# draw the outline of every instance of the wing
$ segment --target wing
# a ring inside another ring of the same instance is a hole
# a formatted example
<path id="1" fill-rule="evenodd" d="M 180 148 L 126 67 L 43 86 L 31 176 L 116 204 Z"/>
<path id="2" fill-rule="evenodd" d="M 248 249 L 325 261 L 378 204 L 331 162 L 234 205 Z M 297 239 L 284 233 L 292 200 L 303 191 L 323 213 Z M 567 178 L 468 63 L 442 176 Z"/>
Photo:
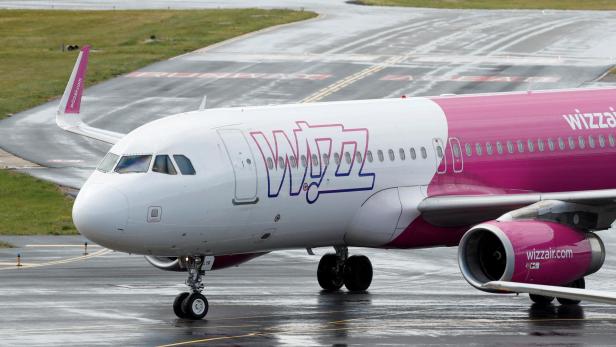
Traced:
<path id="1" fill-rule="evenodd" d="M 505 220 L 520 219 L 533 219 L 553 220 L 557 219 L 578 228 L 588 230 L 596 230 L 607 229 L 616 218 L 616 189 L 545 193 L 533 193 L 493 195 L 472 195 L 464 196 L 460 195 L 428 197 L 421 202 L 418 208 L 425 220 L 432 224 L 440 226 L 456 226 L 469 225 L 493 219 Z"/>
<path id="2" fill-rule="evenodd" d="M 111 144 L 114 144 L 122 138 L 124 134 L 114 132 L 89 126 L 83 122 L 80 116 L 80 106 L 84 88 L 86 71 L 87 69 L 90 46 L 84 46 L 80 52 L 63 95 L 59 106 L 56 118 L 56 122 L 59 127 L 67 131 Z"/>
<path id="3" fill-rule="evenodd" d="M 544 285 L 531 284 L 502 281 L 494 281 L 486 283 L 482 286 L 486 289 L 517 293 L 526 293 L 547 296 L 563 298 L 574 300 L 584 300 L 610 304 L 616 304 L 616 295 L 606 292 L 582 289 L 563 287 Z"/>

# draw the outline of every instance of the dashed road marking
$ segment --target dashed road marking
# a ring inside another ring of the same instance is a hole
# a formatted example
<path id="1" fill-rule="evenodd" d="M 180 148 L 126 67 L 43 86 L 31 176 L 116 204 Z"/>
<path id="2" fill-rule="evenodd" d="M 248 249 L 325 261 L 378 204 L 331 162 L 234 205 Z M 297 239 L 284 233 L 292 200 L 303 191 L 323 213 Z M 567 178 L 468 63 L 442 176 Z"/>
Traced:
<path id="1" fill-rule="evenodd" d="M 383 63 L 366 68 L 339 81 L 326 87 L 307 97 L 300 102 L 304 103 L 315 102 L 320 100 L 356 82 L 382 70 L 392 65 L 397 64 L 403 61 L 408 57 L 404 56 L 393 56 L 383 62 Z"/>

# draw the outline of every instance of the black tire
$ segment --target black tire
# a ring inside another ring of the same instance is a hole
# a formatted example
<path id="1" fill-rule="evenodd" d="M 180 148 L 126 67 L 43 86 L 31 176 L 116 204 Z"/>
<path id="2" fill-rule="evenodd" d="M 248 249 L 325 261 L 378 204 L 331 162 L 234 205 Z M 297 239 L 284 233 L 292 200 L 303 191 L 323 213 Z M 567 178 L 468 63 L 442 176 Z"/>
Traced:
<path id="1" fill-rule="evenodd" d="M 326 291 L 335 291 L 340 289 L 344 283 L 341 271 L 339 271 L 338 266 L 338 257 L 334 254 L 329 253 L 322 256 L 318 266 L 317 273 L 317 277 L 319 285 Z"/>
<path id="2" fill-rule="evenodd" d="M 187 292 L 185 292 L 178 294 L 175 298 L 173 304 L 173 308 L 174 312 L 178 318 L 182 318 L 183 319 L 187 318 L 187 317 L 186 313 L 182 310 L 182 304 L 185 299 L 191 294 Z"/>
<path id="3" fill-rule="evenodd" d="M 360 255 L 356 255 L 348 258 L 345 263 L 343 277 L 346 288 L 350 291 L 364 291 L 368 289 L 371 283 L 373 275 L 373 269 L 370 261 L 366 256 Z"/>
<path id="4" fill-rule="evenodd" d="M 188 319 L 199 320 L 203 318 L 207 315 L 209 308 L 209 304 L 206 298 L 202 294 L 198 293 L 192 293 L 183 300 L 182 305 L 182 310 L 186 315 Z"/>
<path id="5" fill-rule="evenodd" d="M 585 282 L 584 278 L 581 278 L 565 286 L 573 288 L 585 289 Z M 579 304 L 582 300 L 575 300 L 563 298 L 557 298 L 558 302 L 563 305 L 575 305 Z"/>
<path id="6" fill-rule="evenodd" d="M 554 299 L 554 297 L 549 296 L 537 295 L 533 294 L 529 294 L 530 300 L 539 305 L 547 305 L 551 304 Z"/>

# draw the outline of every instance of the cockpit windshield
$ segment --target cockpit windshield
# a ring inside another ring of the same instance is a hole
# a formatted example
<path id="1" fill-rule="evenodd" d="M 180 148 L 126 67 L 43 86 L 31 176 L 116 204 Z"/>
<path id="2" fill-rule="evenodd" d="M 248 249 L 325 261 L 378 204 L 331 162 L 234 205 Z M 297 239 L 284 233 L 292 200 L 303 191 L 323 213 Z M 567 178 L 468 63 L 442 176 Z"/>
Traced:
<path id="1" fill-rule="evenodd" d="M 102 159 L 97 168 L 97 170 L 102 172 L 107 173 L 112 171 L 116 163 L 119 158 L 119 156 L 110 152 Z"/>
<path id="2" fill-rule="evenodd" d="M 155 172 L 172 175 L 176 175 L 178 173 L 177 172 L 169 156 L 167 155 L 157 155 L 154 162 L 152 169 L 153 172 Z"/>
<path id="3" fill-rule="evenodd" d="M 186 156 L 182 155 L 173 155 L 174 159 L 182 175 L 195 175 L 196 173 L 194 168 L 190 160 Z"/>
<path id="4" fill-rule="evenodd" d="M 127 156 L 123 156 L 118 163 L 115 169 L 115 172 L 120 173 L 144 173 L 149 170 L 150 164 L 152 157 L 151 155 L 129 155 Z"/>

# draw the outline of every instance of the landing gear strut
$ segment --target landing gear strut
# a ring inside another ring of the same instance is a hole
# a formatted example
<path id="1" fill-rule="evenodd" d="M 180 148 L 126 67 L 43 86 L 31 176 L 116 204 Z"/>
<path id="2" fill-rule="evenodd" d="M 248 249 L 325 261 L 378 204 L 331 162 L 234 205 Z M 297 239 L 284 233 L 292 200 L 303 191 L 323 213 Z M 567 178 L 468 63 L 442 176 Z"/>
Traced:
<path id="1" fill-rule="evenodd" d="M 320 260 L 317 272 L 317 278 L 320 285 L 325 291 L 334 291 L 339 289 L 344 285 L 350 291 L 364 291 L 368 289 L 371 283 L 373 274 L 371 262 L 366 256 L 360 255 L 348 256 L 348 248 L 344 246 L 335 246 L 336 254 L 331 253 L 325 254 Z"/>
<path id="2" fill-rule="evenodd" d="M 186 267 L 188 272 L 188 278 L 185 283 L 191 288 L 191 292 L 184 292 L 179 294 L 175 299 L 173 305 L 174 313 L 180 318 L 198 320 L 204 318 L 208 312 L 209 306 L 208 302 L 205 296 L 201 294 L 204 288 L 202 281 L 202 276 L 206 273 L 202 269 L 204 261 L 204 257 L 200 256 L 195 257 L 187 257 L 183 258 Z"/>

